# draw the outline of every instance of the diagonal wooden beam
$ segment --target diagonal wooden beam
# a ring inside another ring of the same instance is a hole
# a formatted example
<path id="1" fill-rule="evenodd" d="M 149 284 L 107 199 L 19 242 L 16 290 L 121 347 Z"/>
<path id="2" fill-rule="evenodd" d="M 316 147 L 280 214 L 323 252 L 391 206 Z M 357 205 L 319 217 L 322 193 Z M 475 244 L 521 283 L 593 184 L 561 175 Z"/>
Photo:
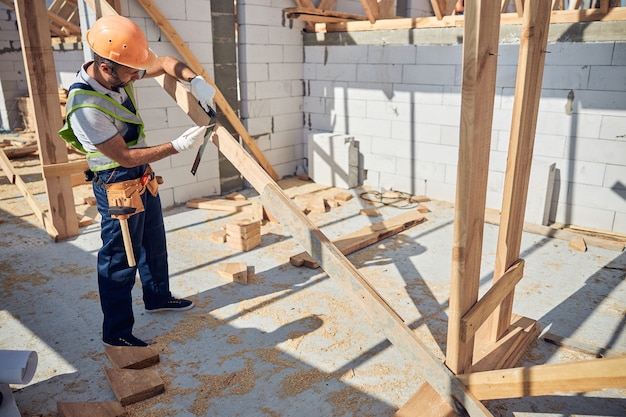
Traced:
<path id="1" fill-rule="evenodd" d="M 532 396 L 541 396 L 572 393 L 581 393 L 613 388 L 626 389 L 626 357 L 613 358 L 595 359 L 582 361 L 534 366 L 474 373 L 459 376 L 459 378 L 478 399 L 485 400 L 508 398 L 518 398 Z"/>
<path id="2" fill-rule="evenodd" d="M 225 128 L 219 126 L 210 139 L 257 191 L 263 204 L 284 226 L 292 235 L 318 262 L 329 276 L 335 280 L 364 310 L 373 326 L 383 334 L 410 360 L 411 364 L 422 370 L 422 376 L 450 406 L 462 413 L 467 413 L 471 416 L 492 416 L 489 412 L 431 352 L 393 309 L 376 291 L 365 278 L 340 251 L 296 205 L 232 136 Z M 209 119 L 194 98 L 182 84 L 168 76 L 160 76 L 155 79 L 170 95 L 197 125 L 207 124 Z"/>
<path id="3" fill-rule="evenodd" d="M 435 15 L 438 20 L 442 20 L 444 16 L 450 16 L 453 10 L 456 0 L 430 0 L 431 5 L 433 9 Z"/>
<path id="4" fill-rule="evenodd" d="M 370 23 L 374 23 L 378 20 L 379 16 L 378 4 L 376 0 L 360 0 L 361 4 Z"/>
<path id="5" fill-rule="evenodd" d="M 55 13 L 48 11 L 47 15 L 50 20 L 60 26 L 62 31 L 66 32 L 67 35 L 81 35 L 81 31 L 80 27 L 74 24 L 59 16 Z"/>
<path id="6" fill-rule="evenodd" d="M 0 147 L 0 167 L 12 184 L 15 184 L 22 194 L 25 200 L 32 210 L 34 214 L 47 232 L 55 242 L 59 236 L 59 233 L 55 227 L 52 220 L 48 214 L 40 208 L 36 200 L 32 194 L 28 189 L 27 184 L 15 170 L 5 153 Z"/>
<path id="7" fill-rule="evenodd" d="M 495 283 L 519 258 L 531 167 L 544 68 L 551 10 L 551 3 L 544 0 L 527 0 L 525 6 L 524 21 L 520 38 L 520 45 L 512 119 L 501 214 L 494 272 Z M 509 327 L 511 319 L 514 294 L 512 291 L 502 302 L 489 321 L 489 337 L 491 341 L 497 341 Z"/>

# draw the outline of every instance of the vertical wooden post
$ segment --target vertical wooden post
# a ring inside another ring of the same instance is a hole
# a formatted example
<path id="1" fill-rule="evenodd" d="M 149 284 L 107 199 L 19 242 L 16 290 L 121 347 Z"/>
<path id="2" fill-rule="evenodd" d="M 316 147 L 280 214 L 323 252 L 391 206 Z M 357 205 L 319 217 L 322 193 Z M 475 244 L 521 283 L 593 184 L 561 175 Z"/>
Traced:
<path id="1" fill-rule="evenodd" d="M 39 1 L 15 0 L 16 11 L 30 97 L 32 101 L 41 163 L 44 165 L 68 162 L 66 143 L 56 134 L 62 126 L 62 120 L 55 69 L 50 37 L 50 27 L 45 2 Z M 58 232 L 58 236 L 52 236 L 55 240 L 67 238 L 78 235 L 79 231 L 70 176 L 48 178 L 44 176 L 49 208 L 53 226 Z"/>
<path id="2" fill-rule="evenodd" d="M 547 44 L 551 8 L 551 4 L 543 0 L 526 0 L 521 37 L 511 129 L 498 240 L 494 272 L 494 282 L 498 281 L 504 274 L 519 258 L 533 150 Z M 489 320 L 489 339 L 496 342 L 507 330 L 511 322 L 514 293 L 512 292 L 495 311 Z"/>
<path id="3" fill-rule="evenodd" d="M 487 180 L 491 137 L 500 23 L 500 0 L 477 0 L 466 3 L 463 48 L 463 64 L 461 116 L 459 154 L 455 211 L 455 221 L 452 254 L 451 288 L 446 358 L 446 364 L 456 374 L 465 373 L 471 369 L 473 355 L 474 337 L 463 343 L 460 339 L 461 318 L 477 301 L 480 276 Z"/>

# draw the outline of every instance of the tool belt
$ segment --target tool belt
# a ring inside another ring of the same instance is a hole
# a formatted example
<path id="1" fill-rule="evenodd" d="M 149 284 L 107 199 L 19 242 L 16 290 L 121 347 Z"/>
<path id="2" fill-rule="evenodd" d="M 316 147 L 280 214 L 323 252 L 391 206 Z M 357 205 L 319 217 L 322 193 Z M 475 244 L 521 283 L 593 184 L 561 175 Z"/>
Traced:
<path id="1" fill-rule="evenodd" d="M 144 174 L 139 178 L 105 185 L 109 205 L 110 209 L 115 208 L 117 212 L 125 212 L 122 214 L 112 214 L 111 217 L 118 219 L 126 219 L 133 215 L 144 211 L 143 201 L 141 197 L 147 189 L 153 196 L 157 196 L 159 180 L 149 165 Z"/>

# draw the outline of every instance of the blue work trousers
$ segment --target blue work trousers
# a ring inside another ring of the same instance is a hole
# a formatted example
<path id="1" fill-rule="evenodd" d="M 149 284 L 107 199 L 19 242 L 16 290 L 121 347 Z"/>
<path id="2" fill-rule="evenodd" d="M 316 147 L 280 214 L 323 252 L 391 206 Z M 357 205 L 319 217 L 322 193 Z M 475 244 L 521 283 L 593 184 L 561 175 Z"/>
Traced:
<path id="1" fill-rule="evenodd" d="M 134 286 L 137 270 L 142 284 L 144 305 L 149 308 L 156 308 L 164 304 L 171 296 L 169 281 L 166 241 L 161 204 L 159 196 L 154 196 L 146 189 L 142 196 L 145 210 L 128 218 L 128 224 L 134 253 L 137 265 L 133 267 L 129 266 L 122 235 L 120 221 L 110 216 L 105 184 L 130 180 L 141 177 L 145 172 L 147 165 L 129 169 L 120 167 L 110 170 L 98 172 L 92 188 L 97 201 L 97 206 L 102 218 L 101 225 L 101 237 L 103 245 L 98 254 L 97 269 L 100 300 L 104 317 L 103 324 L 103 340 L 111 340 L 131 334 L 134 322 L 131 291 Z"/>

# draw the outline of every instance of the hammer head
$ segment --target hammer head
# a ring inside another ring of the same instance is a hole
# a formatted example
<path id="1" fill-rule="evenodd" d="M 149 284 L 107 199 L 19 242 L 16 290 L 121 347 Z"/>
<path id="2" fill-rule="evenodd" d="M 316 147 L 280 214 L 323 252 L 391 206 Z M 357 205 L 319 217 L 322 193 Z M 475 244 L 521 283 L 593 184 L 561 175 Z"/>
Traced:
<path id="1" fill-rule="evenodd" d="M 116 216 L 129 215 L 133 214 L 136 210 L 137 209 L 133 207 L 123 206 L 110 206 L 109 209 L 109 214 L 112 216 Z"/>

